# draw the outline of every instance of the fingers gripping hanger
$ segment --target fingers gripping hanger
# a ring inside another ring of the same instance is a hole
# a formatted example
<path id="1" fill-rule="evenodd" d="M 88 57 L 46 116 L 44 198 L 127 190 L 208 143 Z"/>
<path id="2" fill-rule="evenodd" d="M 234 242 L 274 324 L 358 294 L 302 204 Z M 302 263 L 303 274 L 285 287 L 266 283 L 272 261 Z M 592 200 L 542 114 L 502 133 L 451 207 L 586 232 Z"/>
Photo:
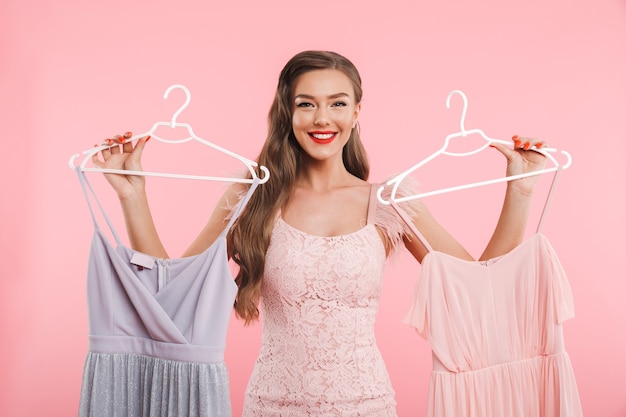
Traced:
<path id="1" fill-rule="evenodd" d="M 460 95 L 463 100 L 463 108 L 460 123 L 460 131 L 455 133 L 450 134 L 445 138 L 443 146 L 434 153 L 415 165 L 388 181 L 378 189 L 377 194 L 378 199 L 382 204 L 389 205 L 392 201 L 398 203 L 449 192 L 518 179 L 566 169 L 571 165 L 572 159 L 570 154 L 564 150 L 559 151 L 568 159 L 562 166 L 552 154 L 558 150 L 551 148 L 537 148 L 533 146 L 530 149 L 545 156 L 553 163 L 552 167 L 542 169 L 522 174 L 513 175 L 441 189 L 407 196 L 398 197 L 396 196 L 398 188 L 401 182 L 413 172 L 440 155 L 444 155 L 461 157 L 475 154 L 485 149 L 492 143 L 499 143 L 511 146 L 511 141 L 499 139 L 491 138 L 480 129 L 465 130 L 465 120 L 468 104 L 467 96 L 460 90 L 453 90 L 448 95 L 446 101 L 446 106 L 449 110 L 451 97 L 456 94 Z M 486 140 L 484 144 L 473 150 L 465 152 L 453 152 L 448 150 L 448 146 L 451 139 L 459 137 L 465 137 L 471 134 L 477 134 Z M 393 186 L 391 191 L 389 200 L 385 200 L 382 194 L 385 186 Z"/>
<path id="2" fill-rule="evenodd" d="M 190 103 L 190 92 L 187 87 L 180 84 L 176 84 L 167 88 L 162 98 L 167 99 L 171 91 L 175 89 L 182 89 L 186 96 L 185 103 L 174 113 L 170 122 L 157 122 L 146 132 L 134 136 L 126 140 L 129 142 L 149 135 L 153 138 L 164 143 L 175 144 L 182 143 L 194 140 L 233 157 L 243 162 L 250 172 L 252 178 L 232 178 L 153 172 L 147 171 L 139 171 L 115 169 L 95 168 L 86 167 L 87 164 L 94 155 L 103 150 L 120 145 L 117 143 L 110 145 L 102 145 L 83 151 L 82 154 L 85 155 L 80 165 L 76 166 L 74 162 L 81 154 L 75 154 L 70 157 L 69 162 L 70 169 L 76 169 L 86 172 L 117 173 L 116 174 L 151 176 L 174 178 L 193 179 L 231 182 L 246 183 L 253 183 L 257 178 L 259 185 L 267 182 L 270 174 L 268 169 L 264 166 L 259 167 L 256 162 L 242 156 L 201 138 L 194 133 L 192 127 L 187 123 L 177 122 L 177 118 Z M 179 127 L 185 128 L 190 136 L 183 139 L 173 140 L 163 138 L 154 134 L 160 126 L 168 126 L 173 129 Z M 263 172 L 262 178 L 257 174 L 256 166 Z"/>

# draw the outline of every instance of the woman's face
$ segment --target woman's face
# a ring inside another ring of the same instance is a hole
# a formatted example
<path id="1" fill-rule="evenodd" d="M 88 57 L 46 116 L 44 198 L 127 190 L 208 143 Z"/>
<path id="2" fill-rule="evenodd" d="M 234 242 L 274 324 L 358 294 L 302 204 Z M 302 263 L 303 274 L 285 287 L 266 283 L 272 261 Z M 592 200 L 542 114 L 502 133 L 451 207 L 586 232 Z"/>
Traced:
<path id="1" fill-rule="evenodd" d="M 309 157 L 316 161 L 326 161 L 341 157 L 343 148 L 349 139 L 352 130 L 356 123 L 360 109 L 360 103 L 356 102 L 353 85 L 348 76 L 339 70 L 329 69 L 323 69 L 306 72 L 298 77 L 294 88 L 292 128 L 297 141 Z"/>

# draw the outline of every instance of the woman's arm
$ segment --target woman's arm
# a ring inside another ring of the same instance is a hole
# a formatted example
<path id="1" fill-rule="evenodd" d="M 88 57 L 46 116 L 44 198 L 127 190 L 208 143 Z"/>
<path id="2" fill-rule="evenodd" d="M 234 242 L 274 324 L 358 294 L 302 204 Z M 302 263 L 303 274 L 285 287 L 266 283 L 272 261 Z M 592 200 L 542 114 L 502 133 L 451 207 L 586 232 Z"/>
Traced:
<path id="1" fill-rule="evenodd" d="M 184 253 L 183 256 L 190 256 L 198 254 L 204 251 L 213 243 L 228 224 L 229 218 L 232 214 L 232 208 L 239 203 L 241 195 L 246 191 L 247 185 L 239 183 L 233 183 L 222 196 L 205 226 L 190 246 Z"/>
<path id="2" fill-rule="evenodd" d="M 534 188 L 540 176 L 536 175 L 508 182 L 502 208 L 498 222 L 489 242 L 480 258 L 481 260 L 490 259 L 507 253 L 521 243 L 524 237 Z M 506 176 L 522 174 L 539 170 L 545 166 L 545 156 L 528 148 L 533 146 L 540 148 L 546 144 L 538 139 L 514 137 L 514 149 L 498 144 L 494 144 L 495 148 L 501 152 L 507 159 Z"/>
<path id="3" fill-rule="evenodd" d="M 105 174 L 105 176 L 116 192 L 120 202 L 131 247 L 135 250 L 159 258 L 168 258 L 169 256 L 159 236 L 151 213 L 145 188 L 145 177 L 137 175 Z M 101 156 L 95 155 L 92 160 L 95 166 L 103 168 L 141 171 L 141 156 L 149 137 L 139 138 L 134 146 L 131 142 L 125 142 L 133 135 L 128 131 L 124 136 L 116 135 L 111 139 L 107 139 L 108 144 L 118 143 L 122 146 L 114 146 L 101 152 Z M 228 222 L 227 218 L 230 213 L 229 204 L 236 203 L 240 192 L 244 185 L 240 184 L 233 184 L 222 197 L 207 224 L 182 256 L 189 256 L 201 253 L 211 245 L 226 226 Z"/>
<path id="4" fill-rule="evenodd" d="M 467 251 L 444 227 L 440 225 L 421 200 L 408 203 L 416 205 L 414 210 L 419 213 L 413 220 L 415 226 L 424 238 L 433 249 L 466 260 L 475 260 Z M 412 236 L 403 238 L 405 246 L 414 257 L 421 263 L 428 251 L 417 237 Z"/>
<path id="5" fill-rule="evenodd" d="M 539 176 L 531 176 L 508 182 L 504 201 L 498 222 L 490 240 L 480 259 L 489 259 L 505 254 L 517 246 L 523 239 L 529 214 L 533 190 Z M 421 200 L 410 204 L 417 204 L 416 210 L 420 213 L 414 220 L 414 224 L 433 249 L 462 259 L 475 260 L 460 243 L 444 228 L 440 225 Z M 514 137 L 514 149 L 498 144 L 492 145 L 507 158 L 507 176 L 521 174 L 538 170 L 545 166 L 545 157 L 537 152 L 528 149 L 533 146 L 539 148 L 545 145 L 542 141 L 535 139 Z M 428 251 L 417 238 L 405 238 L 405 246 L 420 263 Z"/>
<path id="6" fill-rule="evenodd" d="M 160 258 L 167 258 L 168 255 L 158 235 L 149 206 L 145 188 L 145 177 L 138 175 L 105 174 L 106 178 L 116 192 L 120 202 L 131 247 L 135 250 Z M 122 136 L 118 135 L 106 140 L 107 144 L 120 144 L 104 150 L 99 154 L 93 156 L 92 161 L 94 165 L 100 168 L 133 170 L 141 172 L 141 155 L 150 136 L 138 139 L 135 145 L 130 142 L 126 142 L 133 134 L 128 132 Z"/>

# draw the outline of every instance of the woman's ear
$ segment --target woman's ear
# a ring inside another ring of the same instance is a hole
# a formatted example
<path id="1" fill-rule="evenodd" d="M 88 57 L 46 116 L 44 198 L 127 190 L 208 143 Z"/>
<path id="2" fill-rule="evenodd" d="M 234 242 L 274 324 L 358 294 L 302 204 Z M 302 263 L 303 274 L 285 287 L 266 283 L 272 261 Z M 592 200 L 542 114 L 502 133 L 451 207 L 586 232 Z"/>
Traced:
<path id="1" fill-rule="evenodd" d="M 355 105 L 355 107 L 353 121 L 352 128 L 355 128 L 357 124 L 360 111 L 361 107 L 361 102 L 360 102 Z"/>

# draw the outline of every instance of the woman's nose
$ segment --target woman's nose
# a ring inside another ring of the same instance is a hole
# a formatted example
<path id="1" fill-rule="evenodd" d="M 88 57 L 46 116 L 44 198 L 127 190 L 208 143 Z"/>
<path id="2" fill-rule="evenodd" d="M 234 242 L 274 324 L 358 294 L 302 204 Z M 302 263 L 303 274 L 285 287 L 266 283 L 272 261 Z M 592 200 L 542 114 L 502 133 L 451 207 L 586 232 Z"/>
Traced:
<path id="1" fill-rule="evenodd" d="M 325 126 L 329 124 L 330 124 L 329 118 L 326 110 L 322 108 L 321 108 L 316 111 L 314 122 L 315 126 Z"/>

